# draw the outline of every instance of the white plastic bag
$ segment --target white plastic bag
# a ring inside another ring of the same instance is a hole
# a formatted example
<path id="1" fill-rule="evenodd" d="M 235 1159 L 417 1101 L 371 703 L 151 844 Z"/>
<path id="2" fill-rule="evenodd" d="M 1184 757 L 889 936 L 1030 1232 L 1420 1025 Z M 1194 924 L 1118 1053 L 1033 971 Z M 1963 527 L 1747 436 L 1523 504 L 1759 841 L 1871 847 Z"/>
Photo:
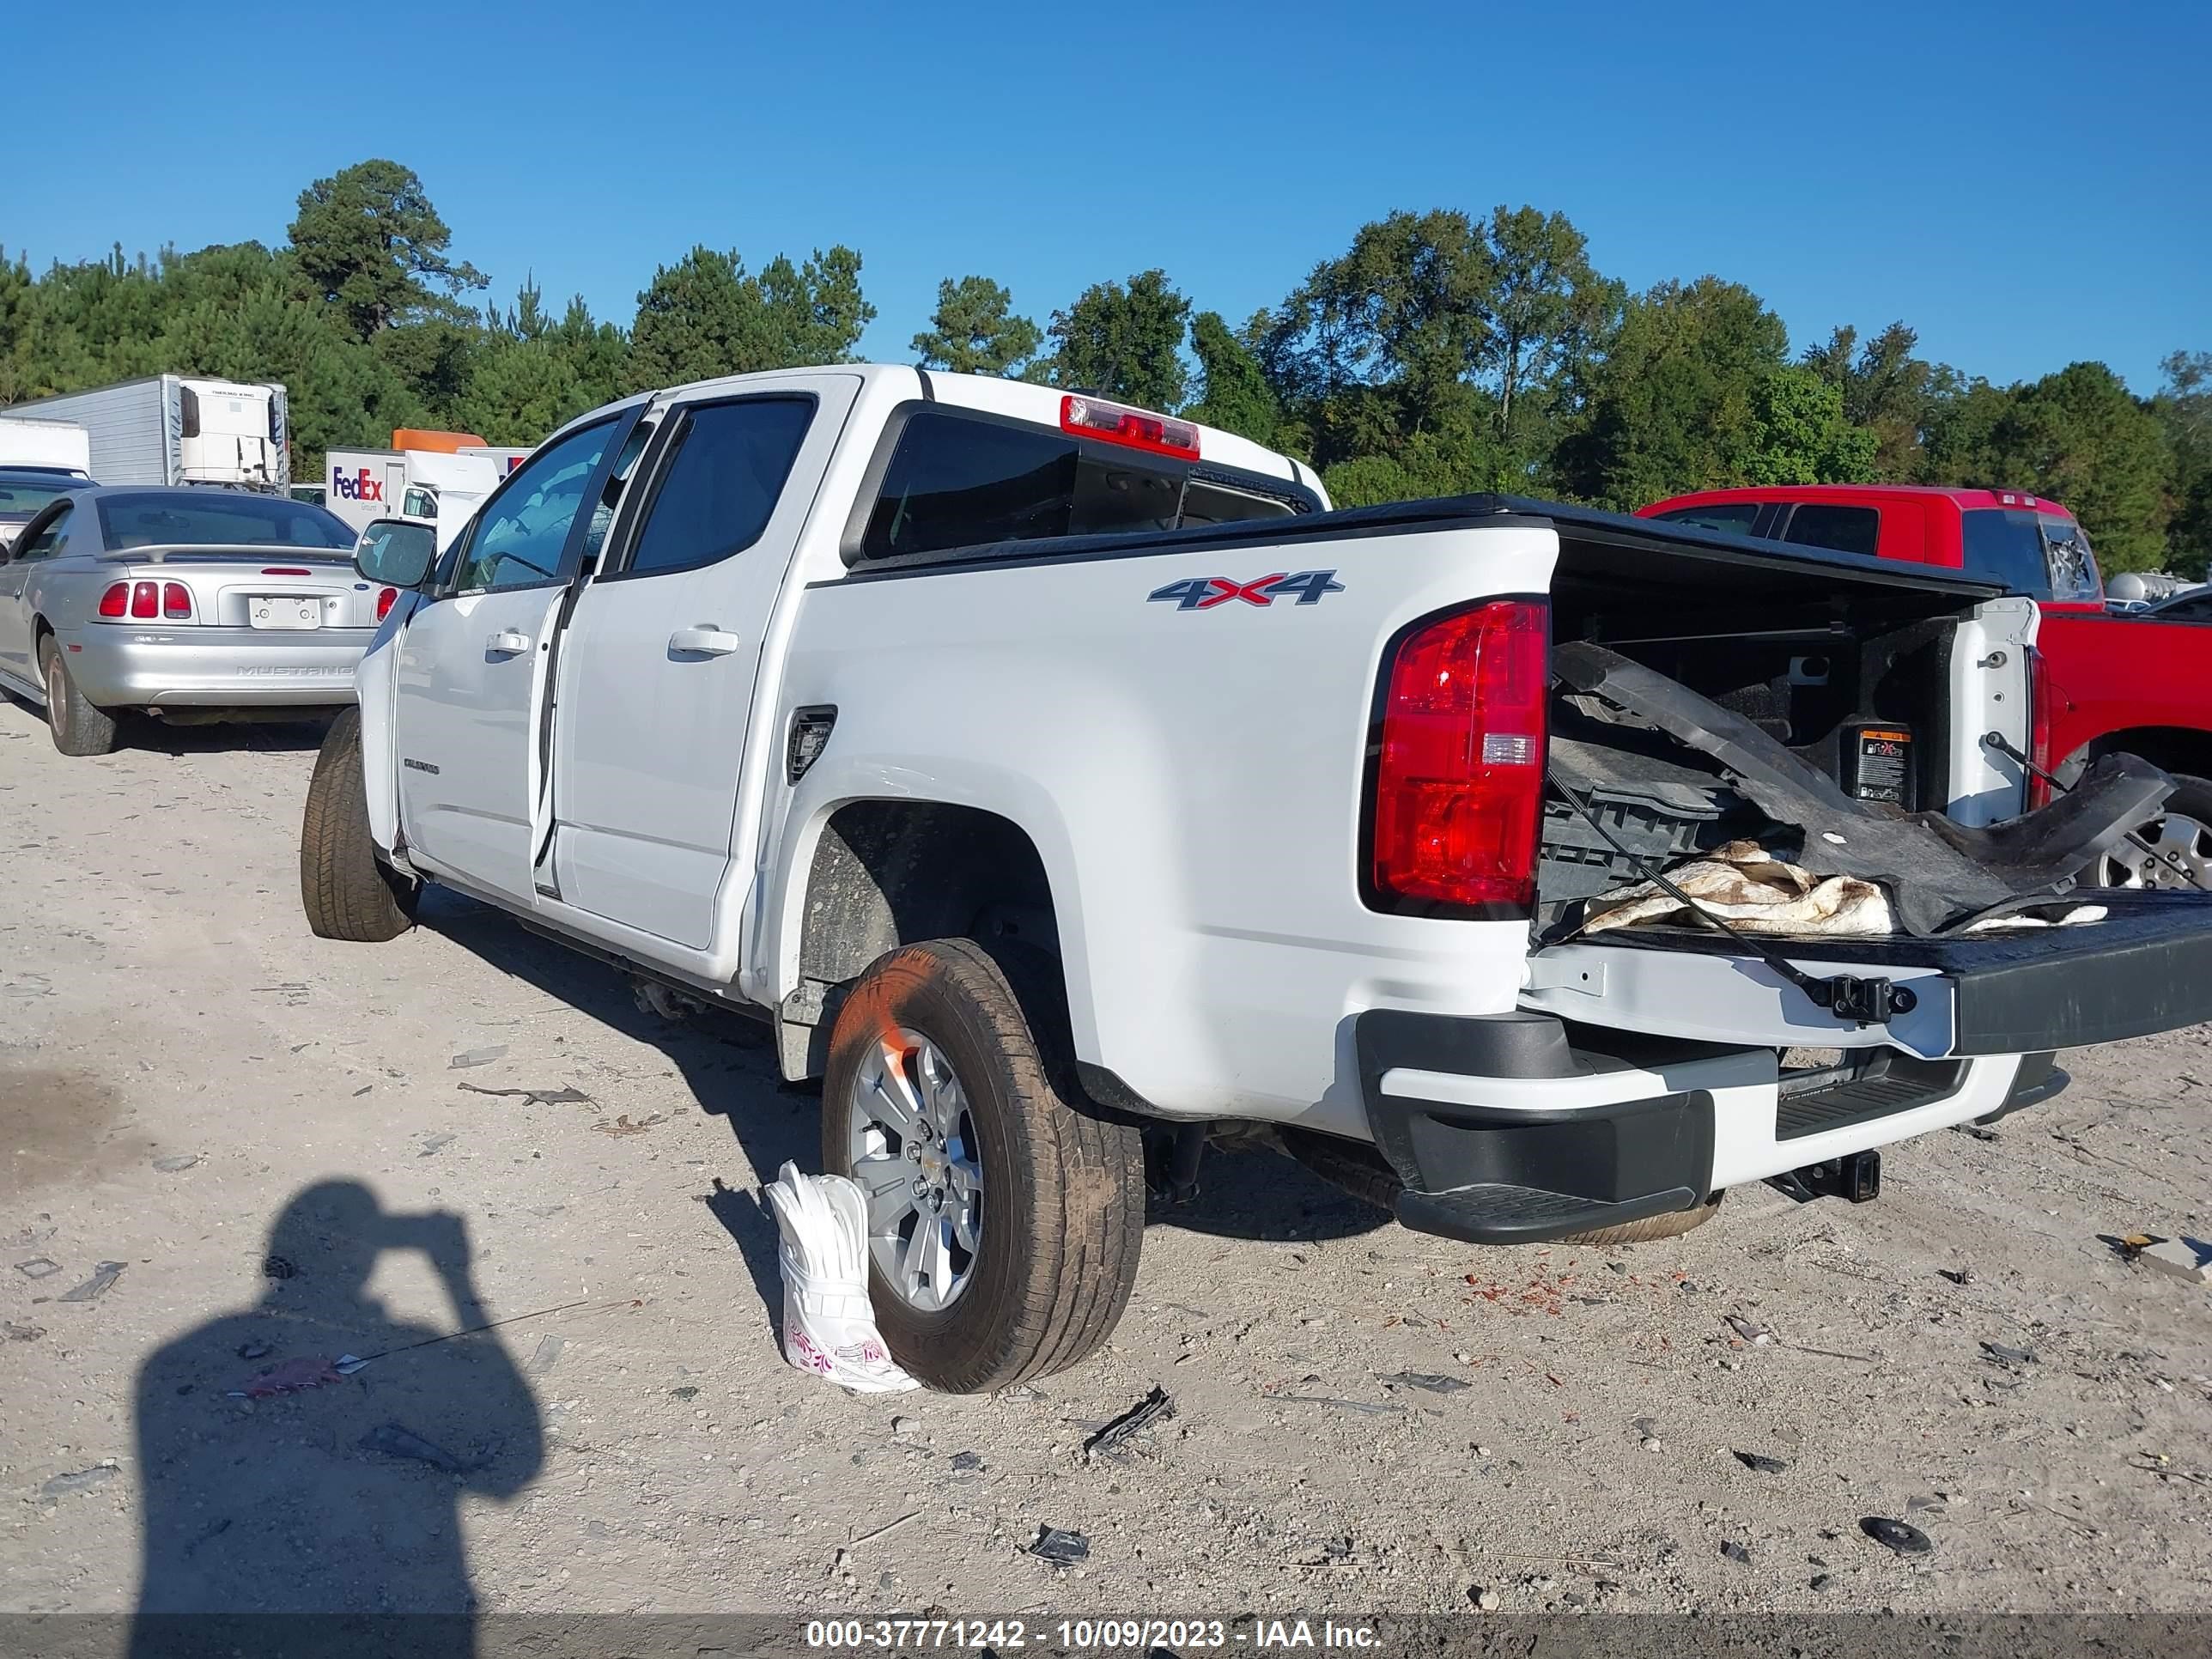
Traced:
<path id="1" fill-rule="evenodd" d="M 891 1359 L 875 1323 L 869 1296 L 865 1198 L 857 1185 L 845 1176 L 806 1175 L 788 1161 L 764 1189 L 781 1234 L 779 1258 L 784 1288 L 784 1352 L 789 1364 L 858 1392 L 902 1392 L 920 1386 Z"/>

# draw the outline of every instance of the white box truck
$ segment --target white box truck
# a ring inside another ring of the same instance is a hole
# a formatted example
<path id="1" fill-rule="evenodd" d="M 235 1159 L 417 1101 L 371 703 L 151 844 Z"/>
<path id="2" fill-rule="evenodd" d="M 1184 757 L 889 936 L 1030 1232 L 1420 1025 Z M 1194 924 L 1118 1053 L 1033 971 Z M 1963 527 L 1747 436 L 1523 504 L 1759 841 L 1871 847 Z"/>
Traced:
<path id="1" fill-rule="evenodd" d="M 0 468 L 27 468 L 60 472 L 81 478 L 90 478 L 90 437 L 83 427 L 70 421 L 0 416 Z"/>
<path id="2" fill-rule="evenodd" d="M 14 404 L 4 414 L 76 423 L 88 434 L 91 474 L 103 484 L 174 485 L 193 483 L 230 485 L 284 495 L 290 483 L 287 394 L 281 384 L 247 385 L 170 374 Z"/>
<path id="3" fill-rule="evenodd" d="M 379 519 L 401 515 L 435 522 L 441 547 L 448 542 L 504 476 L 505 470 L 489 457 L 411 449 L 332 449 L 324 458 L 322 506 L 358 531 Z"/>

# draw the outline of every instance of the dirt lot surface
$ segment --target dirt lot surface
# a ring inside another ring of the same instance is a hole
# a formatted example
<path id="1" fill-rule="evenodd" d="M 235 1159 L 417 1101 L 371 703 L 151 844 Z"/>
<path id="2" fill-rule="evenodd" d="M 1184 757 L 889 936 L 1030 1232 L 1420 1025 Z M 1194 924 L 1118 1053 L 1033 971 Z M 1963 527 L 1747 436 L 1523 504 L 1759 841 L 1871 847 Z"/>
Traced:
<path id="1" fill-rule="evenodd" d="M 2068 1057 L 2072 1091 L 1984 1136 L 1947 1132 L 1891 1152 L 1881 1201 L 1860 1206 L 1741 1190 L 1694 1236 L 1628 1249 L 1472 1249 L 1401 1231 L 1273 1154 L 1218 1157 L 1194 1206 L 1154 1215 L 1138 1291 L 1110 1352 L 1019 1396 L 854 1398 L 782 1363 L 773 1229 L 754 1194 L 786 1158 L 817 1168 L 814 1097 L 784 1087 L 744 1029 L 672 1025 L 639 1011 L 617 978 L 465 902 L 433 897 L 422 927 L 388 946 L 332 945 L 309 936 L 296 901 L 296 832 L 317 733 L 273 728 L 161 734 L 101 761 L 60 758 L 33 712 L 0 705 L 0 1607 L 114 1612 L 149 1602 L 525 1611 L 1305 1611 L 1594 1608 L 2195 1609 L 2212 1606 L 2212 1292 L 2127 1261 L 2100 1235 L 2210 1233 L 2212 1034 L 2203 1029 Z M 1084 1437 L 1161 1383 L 1177 1408 L 1116 1458 L 1085 1458 Z M 350 1376 L 265 1401 L 234 1396 L 260 1370 L 345 1353 L 374 1358 Z M 1086 1535 L 1088 1561 L 1063 1569 L 1023 1553 L 1046 1524 Z M 1933 1548 L 1898 1555 L 1861 1532 L 1867 1516 L 1911 1522 Z M 485 1319 L 514 1322 L 463 1340 L 429 1340 Z"/>

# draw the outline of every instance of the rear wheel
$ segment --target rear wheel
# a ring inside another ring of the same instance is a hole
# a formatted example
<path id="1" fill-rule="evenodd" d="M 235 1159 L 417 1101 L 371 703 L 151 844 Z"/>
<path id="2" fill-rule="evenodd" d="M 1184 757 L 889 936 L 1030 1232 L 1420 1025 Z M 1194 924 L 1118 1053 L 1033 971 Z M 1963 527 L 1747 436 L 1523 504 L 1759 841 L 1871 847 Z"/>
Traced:
<path id="1" fill-rule="evenodd" d="M 2175 789 L 2160 816 L 2134 828 L 2135 836 L 2143 845 L 2124 841 L 2100 860 L 2096 884 L 2113 887 L 2180 889 L 2212 888 L 2212 780 L 2176 773 Z"/>
<path id="2" fill-rule="evenodd" d="M 46 698 L 46 714 L 54 745 L 63 755 L 81 757 L 104 755 L 112 751 L 117 738 L 116 719 L 88 701 L 69 672 L 66 657 L 54 636 L 47 634 L 40 642 L 39 653 Z"/>
<path id="3" fill-rule="evenodd" d="M 872 1302 L 890 1352 L 911 1375 L 940 1391 L 975 1394 L 1076 1365 L 1106 1340 L 1127 1305 L 1141 1250 L 1145 1196 L 1141 1140 L 1135 1125 L 1106 1116 L 1073 1085 L 1062 1000 L 1050 961 L 1015 947 L 994 952 L 969 939 L 941 939 L 902 948 L 878 959 L 855 982 L 835 1020 L 823 1088 L 823 1153 L 825 1168 L 854 1177 L 867 1198 Z"/>
<path id="4" fill-rule="evenodd" d="M 357 942 L 385 942 L 411 927 L 419 886 L 392 871 L 377 858 L 368 822 L 358 707 L 349 707 L 340 713 L 325 734 L 307 792 L 301 846 L 301 887 L 303 907 L 313 932 L 321 938 Z"/>

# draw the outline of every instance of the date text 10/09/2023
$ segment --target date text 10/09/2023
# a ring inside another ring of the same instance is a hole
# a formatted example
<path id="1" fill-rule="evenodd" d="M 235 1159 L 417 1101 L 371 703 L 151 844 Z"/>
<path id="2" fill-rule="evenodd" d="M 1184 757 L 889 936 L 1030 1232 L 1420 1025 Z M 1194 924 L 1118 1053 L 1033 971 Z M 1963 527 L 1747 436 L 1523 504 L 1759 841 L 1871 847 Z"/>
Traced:
<path id="1" fill-rule="evenodd" d="M 1007 1652 L 1034 1646 L 1076 1650 L 1247 1649 L 1263 1650 L 1321 1649 L 1373 1650 L 1381 1644 L 1372 1626 L 1331 1620 L 1267 1619 L 1247 1616 L 1237 1620 L 1086 1619 L 1034 1623 L 1023 1620 L 843 1619 L 807 1621 L 804 1638 L 810 1648 L 836 1650 L 963 1650 Z"/>

